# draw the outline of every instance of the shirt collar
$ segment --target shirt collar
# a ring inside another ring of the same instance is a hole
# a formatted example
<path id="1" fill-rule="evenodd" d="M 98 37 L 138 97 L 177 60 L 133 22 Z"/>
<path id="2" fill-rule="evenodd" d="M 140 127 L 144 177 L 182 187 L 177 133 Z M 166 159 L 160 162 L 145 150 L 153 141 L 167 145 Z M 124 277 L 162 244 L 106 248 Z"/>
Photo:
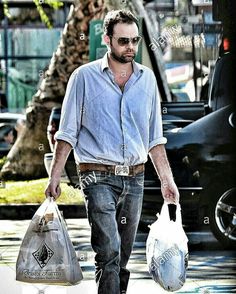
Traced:
<path id="1" fill-rule="evenodd" d="M 108 51 L 101 60 L 101 70 L 103 71 L 108 68 L 109 70 L 108 57 Z M 136 75 L 140 74 L 139 73 L 139 72 L 143 72 L 143 66 L 140 64 L 134 61 L 132 61 L 133 68 L 135 76 Z"/>

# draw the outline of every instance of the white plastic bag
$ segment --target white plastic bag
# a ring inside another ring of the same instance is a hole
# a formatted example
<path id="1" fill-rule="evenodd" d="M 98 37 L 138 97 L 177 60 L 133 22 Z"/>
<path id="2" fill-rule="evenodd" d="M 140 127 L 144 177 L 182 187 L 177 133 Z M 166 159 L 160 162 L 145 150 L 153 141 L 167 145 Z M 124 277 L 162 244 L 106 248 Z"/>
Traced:
<path id="1" fill-rule="evenodd" d="M 48 198 L 43 202 L 34 215 L 30 223 L 21 245 L 16 265 L 16 280 L 26 282 L 35 283 L 66 285 L 74 285 L 83 279 L 82 272 L 74 249 L 68 234 L 65 223 L 53 198 Z"/>
<path id="2" fill-rule="evenodd" d="M 188 263 L 188 249 L 187 244 L 188 240 L 182 226 L 181 211 L 179 203 L 176 206 L 176 221 L 170 220 L 168 207 L 168 203 L 164 203 L 157 221 L 156 221 L 150 226 L 150 230 L 146 244 L 146 251 L 147 263 L 149 268 L 149 272 L 152 276 L 155 282 L 159 283 L 166 291 L 175 291 L 180 289 L 186 281 L 186 271 Z"/>

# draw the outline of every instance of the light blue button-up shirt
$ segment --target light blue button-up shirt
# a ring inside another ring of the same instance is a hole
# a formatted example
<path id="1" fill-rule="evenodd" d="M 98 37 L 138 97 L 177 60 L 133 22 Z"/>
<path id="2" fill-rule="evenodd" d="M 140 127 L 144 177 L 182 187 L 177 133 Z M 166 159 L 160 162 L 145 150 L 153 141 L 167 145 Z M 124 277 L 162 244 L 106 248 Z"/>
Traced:
<path id="1" fill-rule="evenodd" d="M 63 104 L 60 125 L 55 137 L 58 140 L 62 140 L 67 142 L 73 146 L 76 163 L 100 163 L 114 165 L 135 165 L 146 162 L 149 150 L 156 145 L 166 143 L 166 139 L 163 135 L 160 102 L 155 76 L 149 68 L 133 61 L 133 72 L 129 79 L 125 85 L 123 92 L 116 83 L 113 75 L 108 65 L 107 53 L 103 58 L 79 67 L 72 74 L 69 80 Z"/>

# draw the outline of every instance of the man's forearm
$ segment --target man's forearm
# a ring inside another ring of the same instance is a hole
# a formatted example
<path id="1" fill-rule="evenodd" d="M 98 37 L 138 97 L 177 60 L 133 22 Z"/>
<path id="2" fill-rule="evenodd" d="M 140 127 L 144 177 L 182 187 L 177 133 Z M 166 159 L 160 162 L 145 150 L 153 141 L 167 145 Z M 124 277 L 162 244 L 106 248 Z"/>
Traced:
<path id="1" fill-rule="evenodd" d="M 162 183 L 167 182 L 171 179 L 173 179 L 172 171 L 171 170 L 168 159 L 166 153 L 165 147 L 162 143 L 161 145 L 157 145 L 152 148 L 149 153 L 149 155 L 155 168 L 160 180 Z"/>
<path id="2" fill-rule="evenodd" d="M 59 139 L 56 143 L 51 169 L 49 178 L 60 178 L 67 159 L 70 152 L 72 148 L 70 144 L 64 141 L 60 140 Z"/>

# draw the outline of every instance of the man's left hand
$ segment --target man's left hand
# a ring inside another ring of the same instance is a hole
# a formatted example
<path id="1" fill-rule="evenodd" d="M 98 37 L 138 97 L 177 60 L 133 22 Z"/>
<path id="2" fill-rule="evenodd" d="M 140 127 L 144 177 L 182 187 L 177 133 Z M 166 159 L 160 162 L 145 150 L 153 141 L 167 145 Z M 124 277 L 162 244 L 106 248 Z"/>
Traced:
<path id="1" fill-rule="evenodd" d="M 167 203 L 178 204 L 179 202 L 179 192 L 177 187 L 173 179 L 169 179 L 169 180 L 164 181 L 161 183 L 161 187 L 162 195 L 164 199 Z"/>

